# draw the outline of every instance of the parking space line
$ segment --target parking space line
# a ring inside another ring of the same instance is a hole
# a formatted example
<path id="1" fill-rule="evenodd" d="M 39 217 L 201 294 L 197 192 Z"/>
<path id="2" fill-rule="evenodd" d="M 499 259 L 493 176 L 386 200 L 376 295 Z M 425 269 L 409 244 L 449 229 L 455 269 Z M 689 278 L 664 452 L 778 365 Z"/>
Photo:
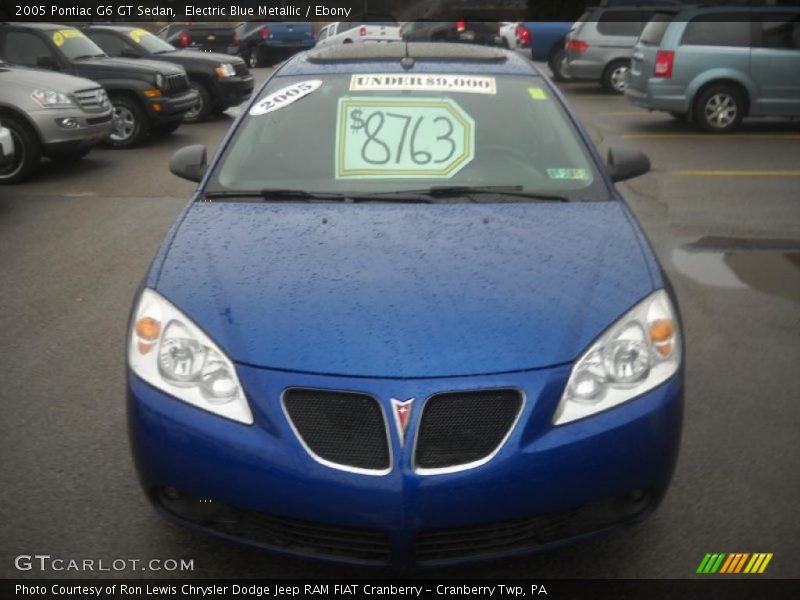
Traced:
<path id="1" fill-rule="evenodd" d="M 800 169 L 774 169 L 760 170 L 738 169 L 684 169 L 682 170 L 671 170 L 667 172 L 674 175 L 693 176 L 732 177 L 800 177 Z"/>
<path id="2" fill-rule="evenodd" d="M 669 140 L 673 139 L 678 140 L 684 139 L 716 141 L 721 140 L 761 139 L 774 140 L 800 140 L 800 133 L 796 134 L 771 133 L 754 133 L 726 134 L 720 135 L 700 133 L 634 133 L 632 134 L 622 134 L 621 137 L 627 139 L 665 139 Z"/>

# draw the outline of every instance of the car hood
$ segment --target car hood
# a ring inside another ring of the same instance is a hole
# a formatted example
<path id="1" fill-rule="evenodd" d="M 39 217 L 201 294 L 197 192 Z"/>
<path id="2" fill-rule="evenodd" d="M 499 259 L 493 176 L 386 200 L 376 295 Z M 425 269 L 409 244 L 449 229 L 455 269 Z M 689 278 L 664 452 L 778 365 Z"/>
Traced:
<path id="1" fill-rule="evenodd" d="M 240 64 L 244 64 L 244 61 L 239 57 L 221 53 L 182 49 L 178 49 L 163 55 L 156 54 L 151 57 L 158 60 L 173 60 L 179 64 L 198 64 L 203 63 L 212 64 L 215 66 L 224 63 L 235 65 Z"/>
<path id="2" fill-rule="evenodd" d="M 149 75 L 157 72 L 165 76 L 185 73 L 182 67 L 168 62 L 148 59 L 133 59 L 110 57 L 97 57 L 80 60 L 74 63 L 81 73 L 87 72 L 107 74 L 118 73 L 122 75 L 129 73 Z"/>
<path id="3" fill-rule="evenodd" d="M 88 79 L 41 69 L 10 68 L 4 65 L 0 70 L 0 86 L 17 86 L 31 89 L 51 89 L 66 93 L 71 93 L 78 90 L 93 89 L 100 87 L 98 83 Z"/>
<path id="4" fill-rule="evenodd" d="M 348 205 L 236 203 L 196 203 L 189 208 L 170 242 L 155 288 L 207 332 L 234 361 L 276 369 L 353 376 L 390 377 L 428 377 L 484 374 L 540 368 L 572 361 L 609 325 L 653 289 L 653 282 L 633 227 L 621 202 L 403 205 L 370 204 Z"/>

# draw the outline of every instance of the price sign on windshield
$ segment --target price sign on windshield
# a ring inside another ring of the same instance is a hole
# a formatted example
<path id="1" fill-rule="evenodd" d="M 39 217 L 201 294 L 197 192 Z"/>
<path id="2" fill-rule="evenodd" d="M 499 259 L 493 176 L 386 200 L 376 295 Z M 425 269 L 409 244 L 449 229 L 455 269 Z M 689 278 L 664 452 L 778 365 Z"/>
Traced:
<path id="1" fill-rule="evenodd" d="M 362 98 L 343 98 L 339 100 L 337 123 L 336 178 L 449 178 L 474 159 L 475 121 L 453 100 L 445 98 L 429 98 L 366 97 Z"/>

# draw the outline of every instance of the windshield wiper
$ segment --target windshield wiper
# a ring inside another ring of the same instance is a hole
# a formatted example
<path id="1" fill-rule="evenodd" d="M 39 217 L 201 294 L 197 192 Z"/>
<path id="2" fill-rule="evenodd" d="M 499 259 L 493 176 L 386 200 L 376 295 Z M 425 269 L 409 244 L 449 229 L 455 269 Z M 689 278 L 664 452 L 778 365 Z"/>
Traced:
<path id="1" fill-rule="evenodd" d="M 446 198 L 465 197 L 477 201 L 470 196 L 479 195 L 507 196 L 525 198 L 541 201 L 571 202 L 568 197 L 545 192 L 528 191 L 519 185 L 475 186 L 455 186 L 433 186 L 429 188 L 414 190 L 408 190 L 393 192 L 380 192 L 364 196 L 373 197 L 393 197 L 416 196 L 426 196 L 430 198 Z"/>
<path id="2" fill-rule="evenodd" d="M 347 195 L 338 193 L 314 192 L 296 189 L 273 189 L 267 188 L 260 190 L 246 190 L 238 191 L 234 190 L 218 191 L 211 191 L 204 194 L 205 200 L 224 199 L 249 198 L 259 198 L 266 201 L 273 200 L 320 200 L 343 201 L 347 199 Z"/>

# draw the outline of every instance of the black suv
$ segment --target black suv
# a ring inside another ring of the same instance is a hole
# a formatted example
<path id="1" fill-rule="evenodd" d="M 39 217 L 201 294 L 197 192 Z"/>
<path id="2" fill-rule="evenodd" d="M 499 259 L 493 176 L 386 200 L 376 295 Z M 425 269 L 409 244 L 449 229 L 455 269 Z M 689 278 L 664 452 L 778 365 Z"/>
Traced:
<path id="1" fill-rule="evenodd" d="M 0 27 L 0 56 L 8 63 L 27 67 L 48 69 L 87 78 L 100 84 L 106 89 L 114 109 L 114 125 L 106 143 L 113 148 L 129 148 L 151 133 L 160 134 L 172 133 L 182 122 L 183 116 L 197 104 L 199 94 L 191 88 L 185 70 L 181 67 L 166 62 L 110 58 L 93 42 L 79 30 L 62 24 L 26 23 L 2 23 Z"/>
<path id="2" fill-rule="evenodd" d="M 237 57 L 224 54 L 201 52 L 194 50 L 177 50 L 171 45 L 143 29 L 135 27 L 102 25 L 91 25 L 83 28 L 84 33 L 111 57 L 134 58 L 149 58 L 179 65 L 185 69 L 190 81 L 190 86 L 198 92 L 199 99 L 196 105 L 184 115 L 184 122 L 191 123 L 201 121 L 211 113 L 219 113 L 232 106 L 239 105 L 251 96 L 254 86 L 254 80 L 243 60 Z"/>

